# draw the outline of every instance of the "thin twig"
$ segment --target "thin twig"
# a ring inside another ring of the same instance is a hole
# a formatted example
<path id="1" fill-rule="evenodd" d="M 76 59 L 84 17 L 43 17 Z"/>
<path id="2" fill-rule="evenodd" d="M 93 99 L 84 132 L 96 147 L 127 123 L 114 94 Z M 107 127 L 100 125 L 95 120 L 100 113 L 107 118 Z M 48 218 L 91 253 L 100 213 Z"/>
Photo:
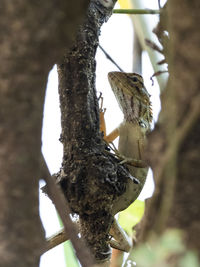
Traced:
<path id="1" fill-rule="evenodd" d="M 69 238 L 65 231 L 65 229 L 61 229 L 61 230 L 57 232 L 53 235 L 47 238 L 47 242 L 46 251 L 45 249 L 44 253 L 53 248 L 69 240 Z M 116 240 L 112 239 L 109 242 L 112 248 L 116 248 L 120 250 L 124 251 L 124 250 Z"/>
<path id="2" fill-rule="evenodd" d="M 114 9 L 113 12 L 115 14 L 134 14 L 138 15 L 137 14 L 141 15 L 146 14 L 144 15 L 160 14 L 160 10 L 144 9 Z"/>
<path id="3" fill-rule="evenodd" d="M 64 230 L 65 229 L 61 229 L 60 231 L 55 233 L 55 234 L 51 236 L 46 239 L 47 243 L 46 249 L 45 253 L 46 252 L 51 249 L 55 247 L 68 240 L 69 240 L 69 238 Z"/>
<path id="4" fill-rule="evenodd" d="M 150 78 L 150 79 L 152 82 L 152 87 L 154 84 L 153 76 L 154 77 L 158 76 L 164 73 L 168 73 L 168 70 L 164 70 L 162 71 L 158 71 L 153 74 Z"/>
<path id="5" fill-rule="evenodd" d="M 158 0 L 158 6 L 160 10 L 161 8 L 160 0 Z"/>
<path id="6" fill-rule="evenodd" d="M 152 40 L 146 39 L 145 40 L 146 45 L 153 49 L 154 50 L 162 54 L 163 54 L 163 50 L 162 49 L 158 47 L 158 45 L 151 41 Z"/>
<path id="7" fill-rule="evenodd" d="M 112 58 L 103 48 L 100 44 L 99 47 L 108 59 L 122 72 L 124 72 L 120 67 Z"/>
<path id="8" fill-rule="evenodd" d="M 165 58 L 163 59 L 157 63 L 158 65 L 167 64 L 167 62 Z"/>

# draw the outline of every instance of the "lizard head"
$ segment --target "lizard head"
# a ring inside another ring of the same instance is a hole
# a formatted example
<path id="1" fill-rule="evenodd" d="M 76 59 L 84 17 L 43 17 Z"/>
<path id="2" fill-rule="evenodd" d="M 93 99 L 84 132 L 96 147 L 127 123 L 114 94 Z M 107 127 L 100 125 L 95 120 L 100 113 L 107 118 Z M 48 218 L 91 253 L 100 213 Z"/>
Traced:
<path id="1" fill-rule="evenodd" d="M 113 92 L 124 115 L 124 120 L 131 122 L 136 122 L 148 128 L 150 127 L 150 123 L 152 120 L 152 111 L 151 107 L 150 96 L 146 89 L 144 85 L 143 79 L 140 75 L 135 73 L 115 72 L 111 72 L 107 75 Z"/>

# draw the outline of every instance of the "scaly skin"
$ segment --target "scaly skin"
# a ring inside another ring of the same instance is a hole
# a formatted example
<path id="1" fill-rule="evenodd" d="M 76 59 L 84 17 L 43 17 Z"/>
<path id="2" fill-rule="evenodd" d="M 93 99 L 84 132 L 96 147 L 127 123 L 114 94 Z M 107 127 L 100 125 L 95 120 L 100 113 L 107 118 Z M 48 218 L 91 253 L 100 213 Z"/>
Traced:
<path id="1" fill-rule="evenodd" d="M 133 73 L 114 72 L 110 72 L 108 75 L 109 82 L 117 100 L 120 107 L 124 115 L 124 119 L 118 128 L 119 140 L 118 150 L 120 154 L 126 158 L 130 158 L 144 161 L 144 151 L 146 144 L 146 135 L 150 130 L 150 124 L 152 120 L 152 114 L 151 105 L 149 97 L 150 97 L 143 83 L 143 79 L 140 75 Z M 132 176 L 136 178 L 141 182 L 138 186 L 130 179 L 126 187 L 126 191 L 123 195 L 118 197 L 115 202 L 113 206 L 113 215 L 122 210 L 126 209 L 130 204 L 136 200 L 142 189 L 146 180 L 148 168 L 140 168 L 128 165 L 127 165 Z"/>

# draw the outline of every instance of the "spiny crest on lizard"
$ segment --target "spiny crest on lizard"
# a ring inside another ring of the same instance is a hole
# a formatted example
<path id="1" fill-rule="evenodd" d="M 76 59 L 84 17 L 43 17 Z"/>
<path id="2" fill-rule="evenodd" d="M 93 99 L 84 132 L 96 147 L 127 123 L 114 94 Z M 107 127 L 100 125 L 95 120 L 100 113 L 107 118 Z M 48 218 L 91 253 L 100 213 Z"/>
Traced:
<path id="1" fill-rule="evenodd" d="M 135 73 L 115 72 L 108 73 L 108 78 L 112 88 L 113 92 L 124 115 L 124 120 L 133 123 L 137 123 L 143 127 L 150 129 L 150 124 L 152 121 L 152 111 L 150 99 L 150 96 L 146 89 L 144 85 L 143 79 L 141 75 Z"/>

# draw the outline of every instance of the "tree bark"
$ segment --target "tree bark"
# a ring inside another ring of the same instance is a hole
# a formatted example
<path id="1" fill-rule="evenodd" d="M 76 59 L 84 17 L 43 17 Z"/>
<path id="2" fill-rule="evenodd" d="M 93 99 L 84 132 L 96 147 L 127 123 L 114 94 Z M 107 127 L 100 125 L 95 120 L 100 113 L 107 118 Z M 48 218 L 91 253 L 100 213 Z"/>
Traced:
<path id="1" fill-rule="evenodd" d="M 18 266 L 37 266 L 39 263 L 40 252 L 44 244 L 44 232 L 39 218 L 38 187 L 38 179 L 40 171 L 41 133 L 43 107 L 46 82 L 48 73 L 53 64 L 58 60 L 65 48 L 71 44 L 76 29 L 84 13 L 88 1 L 77 1 L 77 5 L 68 1 L 43 1 L 39 3 L 35 1 L 29 2 L 21 0 L 15 1 L 7 1 L 2 0 L 0 11 L 0 31 L 1 35 L 0 52 L 0 125 L 0 200 L 1 204 L 0 223 L 0 240 L 1 248 L 0 253 L 1 265 L 5 267 Z"/>
<path id="2" fill-rule="evenodd" d="M 200 235 L 200 210 L 199 199 L 200 185 L 199 181 L 200 173 L 200 165 L 199 167 L 200 155 L 199 153 L 200 149 L 200 93 L 199 89 L 200 79 L 200 73 L 199 69 L 200 63 L 200 56 L 199 52 L 200 42 L 199 27 L 200 19 L 198 9 L 200 8 L 200 4 L 198 0 L 180 2 L 180 0 L 169 1 L 169 15 L 171 19 L 169 25 L 172 36 L 173 57 L 172 80 L 172 88 L 176 90 L 176 103 L 178 107 L 177 114 L 177 134 L 180 134 L 179 144 L 177 154 L 177 177 L 174 191 L 174 200 L 166 226 L 182 229 L 184 231 L 188 248 L 196 250 L 199 254 L 200 259 L 200 243 L 198 239 Z M 177 8 L 182 4 L 181 9 Z M 172 133 L 171 138 L 174 138 Z"/>
<path id="3" fill-rule="evenodd" d="M 169 70 L 170 76 L 167 88 L 162 96 L 162 110 L 159 117 L 159 121 L 155 129 L 149 139 L 149 148 L 147 154 L 148 159 L 153 170 L 156 182 L 156 189 L 153 197 L 148 202 L 146 209 L 146 215 L 140 227 L 142 233 L 139 239 L 143 240 L 147 238 L 149 233 L 153 231 L 159 234 L 168 227 L 174 227 L 184 231 L 186 243 L 187 247 L 200 252 L 200 244 L 198 238 L 200 234 L 200 211 L 199 200 L 200 182 L 199 184 L 200 170 L 199 166 L 200 134 L 199 120 L 200 110 L 200 96 L 199 89 L 200 79 L 199 70 L 200 60 L 199 49 L 200 45 L 199 26 L 200 21 L 198 9 L 199 5 L 199 0 L 194 1 L 168 0 L 168 27 L 170 39 L 168 48 L 169 54 L 165 57 L 169 59 Z"/>
<path id="4" fill-rule="evenodd" d="M 95 85 L 95 55 L 101 26 L 105 20 L 107 20 L 113 7 L 113 3 L 108 7 L 103 6 L 104 1 L 91 1 L 85 21 L 79 30 L 76 41 L 69 53 L 66 53 L 62 61 L 58 64 L 59 82 L 59 89 L 61 108 L 61 114 L 62 132 L 61 139 L 64 149 L 62 168 L 58 176 L 58 180 L 66 196 L 72 211 L 79 214 L 81 229 L 81 233 L 96 259 L 102 261 L 107 260 L 110 256 L 110 249 L 108 244 L 110 227 L 113 220 L 112 207 L 114 199 L 124 193 L 127 180 L 130 175 L 118 162 L 115 157 L 111 156 L 99 130 L 99 111 Z"/>

